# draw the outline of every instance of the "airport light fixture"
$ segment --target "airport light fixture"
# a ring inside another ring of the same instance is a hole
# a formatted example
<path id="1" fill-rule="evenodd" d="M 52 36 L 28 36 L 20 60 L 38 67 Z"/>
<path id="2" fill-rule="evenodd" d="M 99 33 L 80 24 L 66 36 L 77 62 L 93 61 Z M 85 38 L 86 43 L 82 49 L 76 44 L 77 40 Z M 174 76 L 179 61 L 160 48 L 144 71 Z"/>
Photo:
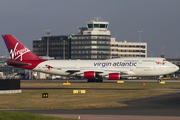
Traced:
<path id="1" fill-rule="evenodd" d="M 65 45 L 66 41 L 65 40 L 61 41 L 63 42 L 63 59 L 65 59 Z"/>
<path id="2" fill-rule="evenodd" d="M 141 57 L 140 47 L 141 37 L 141 33 L 144 32 L 140 30 L 139 32 L 138 30 L 139 34 L 139 57 Z"/>
<path id="3" fill-rule="evenodd" d="M 162 46 L 162 55 L 164 55 L 164 48 L 166 47 Z"/>
<path id="4" fill-rule="evenodd" d="M 45 32 L 47 35 L 47 56 L 49 56 L 49 42 L 50 30 L 45 30 Z"/>

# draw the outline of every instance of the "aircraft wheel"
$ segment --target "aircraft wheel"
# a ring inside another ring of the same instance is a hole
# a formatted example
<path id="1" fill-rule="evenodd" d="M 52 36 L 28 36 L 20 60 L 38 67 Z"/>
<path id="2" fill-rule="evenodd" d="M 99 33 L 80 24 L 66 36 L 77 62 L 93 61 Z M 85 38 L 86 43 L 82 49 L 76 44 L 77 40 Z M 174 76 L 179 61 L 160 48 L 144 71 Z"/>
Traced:
<path id="1" fill-rule="evenodd" d="M 159 76 L 158 81 L 159 82 L 163 81 L 162 80 L 162 77 L 164 76 Z"/>
<path id="2" fill-rule="evenodd" d="M 91 78 L 90 80 L 89 78 L 87 82 L 95 82 L 95 79 Z"/>
<path id="3" fill-rule="evenodd" d="M 96 80 L 96 82 L 103 82 L 102 77 L 98 77 Z"/>
<path id="4" fill-rule="evenodd" d="M 158 83 L 162 81 L 162 79 L 160 79 L 156 81 L 158 82 Z"/>
<path id="5" fill-rule="evenodd" d="M 102 82 L 102 79 L 97 79 L 96 82 Z"/>

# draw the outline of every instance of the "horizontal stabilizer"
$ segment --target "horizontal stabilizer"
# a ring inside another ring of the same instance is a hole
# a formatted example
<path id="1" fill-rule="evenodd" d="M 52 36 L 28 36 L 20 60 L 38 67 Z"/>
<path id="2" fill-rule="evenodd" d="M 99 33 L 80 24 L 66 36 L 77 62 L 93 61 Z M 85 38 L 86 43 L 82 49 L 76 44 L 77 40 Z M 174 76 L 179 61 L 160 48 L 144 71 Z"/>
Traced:
<path id="1" fill-rule="evenodd" d="M 6 62 L 11 64 L 12 65 L 19 66 L 23 66 L 32 65 L 30 63 L 26 63 L 14 61 L 4 61 Z"/>

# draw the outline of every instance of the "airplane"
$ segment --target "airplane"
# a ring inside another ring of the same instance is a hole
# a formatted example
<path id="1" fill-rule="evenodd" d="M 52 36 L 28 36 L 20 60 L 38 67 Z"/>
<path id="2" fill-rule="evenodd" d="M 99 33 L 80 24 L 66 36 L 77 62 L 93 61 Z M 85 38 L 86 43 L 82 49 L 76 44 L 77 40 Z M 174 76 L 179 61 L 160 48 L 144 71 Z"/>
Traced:
<path id="1" fill-rule="evenodd" d="M 68 76 L 83 77 L 89 80 L 87 81 L 90 82 L 103 82 L 103 78 L 105 78 L 111 80 L 119 80 L 121 76 L 122 77 L 133 77 L 154 76 L 161 76 L 172 73 L 180 69 L 179 68 L 179 67 L 175 65 L 168 61 L 164 58 L 152 57 L 154 58 L 130 57 L 126 57 L 110 59 L 100 60 L 45 60 L 38 57 L 25 46 L 14 37 L 15 36 L 9 35 L 2 35 L 3 38 L 8 50 L 11 57 L 12 58 L 6 61 L 8 65 L 12 66 L 31 70 L 50 74 L 64 76 Z"/>

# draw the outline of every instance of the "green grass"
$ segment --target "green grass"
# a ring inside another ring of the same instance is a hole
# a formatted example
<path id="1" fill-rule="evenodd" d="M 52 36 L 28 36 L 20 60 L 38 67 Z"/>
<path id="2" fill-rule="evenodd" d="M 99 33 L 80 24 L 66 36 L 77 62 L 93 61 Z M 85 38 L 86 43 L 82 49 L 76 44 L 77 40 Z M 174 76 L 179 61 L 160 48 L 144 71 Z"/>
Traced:
<path id="1" fill-rule="evenodd" d="M 52 109 L 50 108 L 57 109 L 72 109 L 99 108 L 118 107 L 127 106 L 126 104 L 122 104 L 116 103 L 119 101 L 131 100 L 136 99 L 144 98 L 148 97 L 152 97 L 161 95 L 174 93 L 176 92 L 166 91 L 154 91 L 134 90 L 135 91 L 129 90 L 86 90 L 86 94 L 77 93 L 79 94 L 74 94 L 72 90 L 67 89 L 69 90 L 63 89 L 65 90 L 23 90 L 22 93 L 16 94 L 4 94 L 6 95 L 1 94 L 0 97 L 0 109 Z M 48 93 L 50 97 L 46 98 L 42 98 L 42 93 Z"/>
<path id="2" fill-rule="evenodd" d="M 126 83 L 122 84 L 112 83 L 71 83 L 71 85 L 69 86 L 63 86 L 63 83 L 21 83 L 21 87 L 24 88 L 22 87 L 28 88 L 26 87 L 39 88 L 50 88 L 48 87 L 53 88 L 117 88 L 115 89 L 124 88 L 128 88 L 126 89 L 131 88 L 157 88 L 161 89 L 172 88 L 180 88 L 180 83 L 165 83 L 165 85 L 157 83 L 145 83 L 148 85 L 144 86 L 143 87 L 142 83 Z"/>
<path id="3" fill-rule="evenodd" d="M 19 112 L 12 112 L 4 111 L 0 111 L 0 120 L 78 120 L 76 119 L 71 119 L 59 118 L 46 116 L 34 114 Z"/>
<path id="4" fill-rule="evenodd" d="M 16 94 L 0 94 L 0 109 L 74 109 L 95 108 L 100 108 L 117 107 L 128 106 L 125 104 L 120 104 L 116 102 L 137 99 L 151 97 L 168 94 L 174 93 L 176 92 L 171 91 L 167 91 L 133 90 L 106 90 L 88 89 L 85 88 L 103 88 L 118 89 L 123 88 L 127 89 L 132 88 L 148 88 L 146 89 L 154 88 L 159 89 L 180 88 L 180 83 L 167 83 L 163 85 L 156 83 L 149 83 L 145 86 L 142 85 L 142 83 L 126 83 L 122 84 L 112 83 L 73 83 L 72 82 L 70 86 L 63 86 L 63 83 L 41 83 L 43 84 L 37 83 L 21 83 L 21 87 L 32 88 L 30 87 L 39 88 L 49 88 L 47 87 L 56 88 L 75 88 L 73 89 L 62 89 L 52 90 L 48 89 L 32 90 L 23 90 L 22 93 Z M 80 87 L 83 91 L 83 89 L 87 89 L 85 94 L 79 94 L 81 93 L 75 94 L 74 95 L 73 90 L 79 90 Z M 42 93 L 46 93 L 50 94 L 48 98 L 42 98 Z"/>
<path id="5" fill-rule="evenodd" d="M 72 82 L 70 86 L 63 86 L 63 83 L 41 83 L 43 84 L 37 83 L 21 83 L 21 87 L 28 88 L 34 87 L 35 88 L 75 88 L 75 89 L 67 89 L 49 90 L 43 89 L 45 90 L 23 90 L 22 93 L 16 94 L 0 94 L 0 109 L 74 109 L 97 108 L 121 107 L 128 106 L 125 104 L 120 104 L 116 102 L 122 101 L 138 99 L 142 98 L 153 97 L 162 95 L 176 93 L 172 91 L 160 91 L 140 90 L 104 90 L 88 89 L 85 88 L 103 88 L 118 89 L 122 88 L 126 89 L 135 88 L 145 88 L 150 89 L 152 88 L 159 89 L 180 88 L 180 83 L 167 83 L 163 85 L 156 83 L 149 83 L 145 86 L 142 85 L 142 83 L 126 83 L 122 84 L 112 83 L 73 83 Z M 48 117 L 40 115 L 26 113 L 18 112 L 12 112 L 0 111 L 0 120 L 37 120 L 41 119 L 46 120 L 73 120 L 71 119 L 64 119 L 60 118 Z M 77 89 L 80 88 L 87 90 L 85 94 L 74 94 L 73 91 Z M 46 98 L 42 98 L 42 93 L 48 93 L 50 97 Z"/>

